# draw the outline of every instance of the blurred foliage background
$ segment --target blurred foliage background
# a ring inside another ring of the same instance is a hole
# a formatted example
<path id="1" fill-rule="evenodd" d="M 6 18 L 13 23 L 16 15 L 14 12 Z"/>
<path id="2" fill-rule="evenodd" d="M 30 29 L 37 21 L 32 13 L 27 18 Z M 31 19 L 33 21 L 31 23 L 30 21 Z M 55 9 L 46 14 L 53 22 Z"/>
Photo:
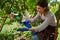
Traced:
<path id="1" fill-rule="evenodd" d="M 37 4 L 38 0 L 0 0 L 0 40 L 13 40 L 14 39 L 13 36 L 15 37 L 16 34 L 20 35 L 21 34 L 21 36 L 25 36 L 23 38 L 26 37 L 26 38 L 30 38 L 30 40 L 31 40 L 31 35 L 29 31 L 28 32 L 16 32 L 16 30 L 17 28 L 22 28 L 22 27 L 25 27 L 20 24 L 21 21 L 22 21 L 23 15 L 25 15 L 29 13 L 29 15 L 28 16 L 31 16 L 34 17 L 38 13 L 36 12 L 36 4 Z M 58 13 L 59 5 L 60 5 L 59 0 L 48 0 L 49 4 L 48 6 L 49 6 L 50 11 L 52 11 L 55 14 L 56 17 Z M 10 15 L 13 11 L 16 14 L 20 15 L 17 18 L 16 17 L 12 21 L 10 20 Z M 25 13 L 26 12 L 26 10 L 29 12 Z M 6 37 L 9 37 L 9 38 L 6 38 Z M 38 23 L 35 23 L 38 24 Z M 34 27 L 35 25 L 33 26 Z M 13 36 L 10 35 L 13 35 Z M 59 26 L 60 27 L 60 25 Z M 6 35 L 8 35 L 6 36 Z M 10 39 L 9 39 L 10 38 Z"/>

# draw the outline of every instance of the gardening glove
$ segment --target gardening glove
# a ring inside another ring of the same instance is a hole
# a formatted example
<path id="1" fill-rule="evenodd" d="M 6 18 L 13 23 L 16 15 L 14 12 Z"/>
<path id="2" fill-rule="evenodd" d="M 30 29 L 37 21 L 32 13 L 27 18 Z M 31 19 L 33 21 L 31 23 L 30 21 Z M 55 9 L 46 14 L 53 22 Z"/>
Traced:
<path id="1" fill-rule="evenodd" d="M 17 29 L 17 31 L 28 31 L 30 29 L 28 28 L 21 28 Z"/>
<path id="2" fill-rule="evenodd" d="M 30 23 L 30 20 L 26 20 L 23 22 L 21 23 L 27 27 L 27 28 L 31 28 L 32 27 Z"/>

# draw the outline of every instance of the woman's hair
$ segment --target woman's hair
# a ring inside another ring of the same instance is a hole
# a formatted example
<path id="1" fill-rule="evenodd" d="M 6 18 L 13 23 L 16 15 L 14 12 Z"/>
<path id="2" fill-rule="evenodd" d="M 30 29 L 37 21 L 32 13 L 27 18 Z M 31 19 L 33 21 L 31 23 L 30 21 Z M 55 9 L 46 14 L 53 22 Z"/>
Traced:
<path id="1" fill-rule="evenodd" d="M 37 4 L 38 5 L 44 8 L 45 7 L 46 7 L 45 11 L 49 11 L 48 4 L 48 0 L 39 0 Z"/>

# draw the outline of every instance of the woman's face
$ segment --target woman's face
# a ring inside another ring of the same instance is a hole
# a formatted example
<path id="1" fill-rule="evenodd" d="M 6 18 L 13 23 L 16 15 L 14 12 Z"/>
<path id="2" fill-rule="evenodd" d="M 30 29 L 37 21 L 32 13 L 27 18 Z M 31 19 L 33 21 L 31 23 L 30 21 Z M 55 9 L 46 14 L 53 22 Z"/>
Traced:
<path id="1" fill-rule="evenodd" d="M 37 6 L 37 11 L 42 14 L 43 13 L 45 12 L 46 7 L 44 7 L 44 8 L 38 5 Z"/>

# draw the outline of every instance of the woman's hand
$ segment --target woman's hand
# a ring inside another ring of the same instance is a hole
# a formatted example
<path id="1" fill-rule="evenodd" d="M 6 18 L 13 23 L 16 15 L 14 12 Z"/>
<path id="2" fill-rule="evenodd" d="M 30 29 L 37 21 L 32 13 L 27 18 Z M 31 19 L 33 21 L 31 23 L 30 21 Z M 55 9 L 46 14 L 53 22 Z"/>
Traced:
<path id="1" fill-rule="evenodd" d="M 29 28 L 30 31 L 35 31 L 35 28 Z"/>

